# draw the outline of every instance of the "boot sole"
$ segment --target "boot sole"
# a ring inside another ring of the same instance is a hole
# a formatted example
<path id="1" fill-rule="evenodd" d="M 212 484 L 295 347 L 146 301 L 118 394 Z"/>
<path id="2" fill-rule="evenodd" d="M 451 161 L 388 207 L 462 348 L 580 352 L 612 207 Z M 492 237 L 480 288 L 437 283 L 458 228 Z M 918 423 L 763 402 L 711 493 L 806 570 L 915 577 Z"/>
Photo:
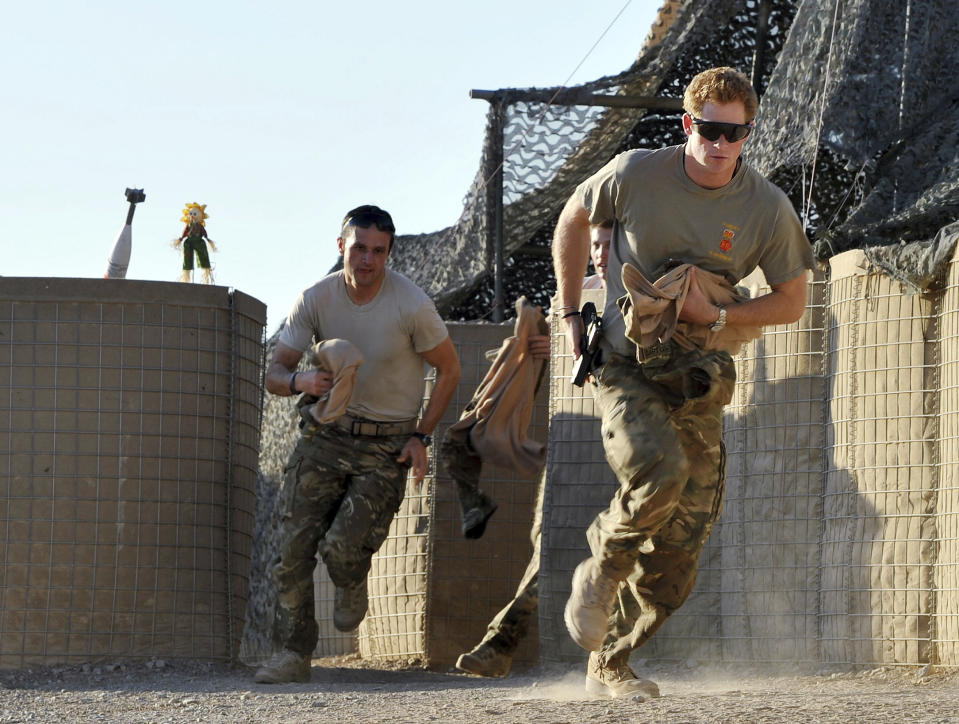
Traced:
<path id="1" fill-rule="evenodd" d="M 591 695 L 609 698 L 617 698 L 627 696 L 641 695 L 647 698 L 660 698 L 658 687 L 654 684 L 647 685 L 642 684 L 632 689 L 627 689 L 619 691 L 597 680 L 587 676 L 586 681 L 586 692 Z M 655 690 L 650 687 L 656 687 Z"/>
<path id="2" fill-rule="evenodd" d="M 275 684 L 298 683 L 309 683 L 312 677 L 308 671 L 305 675 L 299 675 L 292 677 L 284 678 L 271 674 L 261 674 L 258 672 L 254 677 L 254 682 L 261 684 Z"/>
<path id="3" fill-rule="evenodd" d="M 468 654 L 462 654 L 458 659 L 455 667 L 467 673 L 487 678 L 501 678 L 506 677 L 509 673 L 509 668 L 501 672 L 490 672 L 481 670 L 478 668 L 470 668 L 466 661 L 465 661 Z"/>

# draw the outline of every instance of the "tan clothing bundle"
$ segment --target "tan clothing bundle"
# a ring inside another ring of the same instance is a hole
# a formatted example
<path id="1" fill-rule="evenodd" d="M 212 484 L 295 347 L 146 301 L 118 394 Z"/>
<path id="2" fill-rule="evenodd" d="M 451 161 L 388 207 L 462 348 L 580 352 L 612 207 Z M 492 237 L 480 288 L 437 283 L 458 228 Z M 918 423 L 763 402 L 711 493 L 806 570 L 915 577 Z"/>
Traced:
<path id="1" fill-rule="evenodd" d="M 541 312 L 521 296 L 515 305 L 517 316 L 514 328 L 514 335 L 504 340 L 490 368 L 457 422 L 448 429 L 451 437 L 468 438 L 470 446 L 483 461 L 507 468 L 522 476 L 533 477 L 541 471 L 545 462 L 545 445 L 526 437 L 532 417 L 535 393 L 546 361 L 534 358 L 529 352 L 528 340 L 531 335 L 548 335 L 549 328 Z"/>
<path id="2" fill-rule="evenodd" d="M 352 396 L 358 368 L 364 361 L 362 353 L 349 341 L 342 339 L 329 339 L 311 346 L 308 361 L 313 366 L 329 372 L 333 375 L 333 386 L 325 395 L 308 405 L 306 409 L 319 424 L 327 424 L 342 416 L 346 411 Z"/>
<path id="3" fill-rule="evenodd" d="M 680 321 L 679 315 L 689 290 L 691 269 L 696 268 L 695 280 L 700 290 L 712 303 L 726 305 L 746 300 L 725 278 L 689 264 L 681 264 L 651 283 L 632 264 L 624 263 L 622 270 L 622 281 L 627 293 L 617 300 L 625 322 L 626 334 L 638 347 L 637 358 L 643 363 L 642 350 L 654 348 L 672 339 L 684 349 L 720 349 L 736 355 L 744 343 L 761 336 L 761 327 L 727 325 L 716 333 L 707 327 Z"/>

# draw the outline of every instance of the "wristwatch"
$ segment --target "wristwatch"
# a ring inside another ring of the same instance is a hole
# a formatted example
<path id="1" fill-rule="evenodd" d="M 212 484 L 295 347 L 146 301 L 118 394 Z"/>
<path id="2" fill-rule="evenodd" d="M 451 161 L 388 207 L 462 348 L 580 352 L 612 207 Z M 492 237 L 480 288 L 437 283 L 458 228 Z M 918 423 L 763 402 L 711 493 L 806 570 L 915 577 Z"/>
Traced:
<path id="1" fill-rule="evenodd" d="M 432 443 L 432 436 L 428 434 L 419 432 L 413 432 L 411 436 L 417 438 L 422 443 L 424 447 L 428 448 Z"/>
<path id="2" fill-rule="evenodd" d="M 726 305 L 719 304 L 715 305 L 719 308 L 719 315 L 716 321 L 710 324 L 709 325 L 709 329 L 714 332 L 717 332 L 723 329 L 726 325 L 726 320 L 727 314 L 725 306 Z"/>

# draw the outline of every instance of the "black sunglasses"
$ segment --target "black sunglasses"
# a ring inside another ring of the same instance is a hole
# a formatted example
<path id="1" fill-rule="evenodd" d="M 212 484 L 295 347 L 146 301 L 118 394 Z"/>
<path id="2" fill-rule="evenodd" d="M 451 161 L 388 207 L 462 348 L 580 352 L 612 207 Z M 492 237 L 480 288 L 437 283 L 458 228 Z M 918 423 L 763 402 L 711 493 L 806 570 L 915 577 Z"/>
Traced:
<path id="1" fill-rule="evenodd" d="M 743 124 L 727 123 L 701 120 L 703 119 L 692 118 L 692 123 L 698 133 L 706 139 L 712 142 L 718 141 L 721 135 L 725 137 L 728 142 L 733 143 L 740 141 L 749 136 L 754 125 L 753 122 Z"/>

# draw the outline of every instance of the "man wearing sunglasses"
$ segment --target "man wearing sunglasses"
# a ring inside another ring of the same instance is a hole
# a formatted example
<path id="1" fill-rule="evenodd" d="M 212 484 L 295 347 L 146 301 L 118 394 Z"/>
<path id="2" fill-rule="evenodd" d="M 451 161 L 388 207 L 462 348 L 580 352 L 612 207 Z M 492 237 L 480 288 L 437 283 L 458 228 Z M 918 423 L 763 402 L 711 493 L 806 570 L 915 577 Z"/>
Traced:
<path id="1" fill-rule="evenodd" d="M 578 358 L 583 322 L 571 311 L 579 309 L 582 274 L 587 264 L 590 223 L 609 217 L 615 218 L 607 278 L 602 365 L 593 371 L 592 390 L 601 416 L 605 454 L 621 485 L 606 511 L 598 514 L 586 533 L 593 555 L 576 568 L 565 613 L 566 625 L 576 643 L 591 652 L 587 669 L 587 690 L 607 696 L 659 695 L 657 684 L 637 676 L 629 666 L 630 653 L 644 644 L 689 595 L 695 583 L 700 552 L 721 509 L 725 474 L 725 451 L 722 440 L 722 413 L 732 394 L 736 374 L 731 354 L 708 343 L 726 325 L 758 326 L 791 323 L 801 318 L 806 302 L 806 274 L 813 265 L 811 248 L 787 196 L 740 160 L 759 102 L 748 78 L 732 68 L 712 68 L 694 77 L 684 93 L 684 145 L 655 150 L 634 150 L 619 155 L 579 186 L 560 213 L 552 245 L 559 297 L 570 344 Z M 674 338 L 645 348 L 630 340 L 618 300 L 627 294 L 622 271 L 627 262 L 651 283 L 679 264 L 688 264 L 688 292 L 679 310 L 679 324 L 705 344 L 681 344 Z M 714 273 L 730 288 L 759 266 L 772 292 L 724 307 L 707 297 L 695 280 L 698 270 Z"/>
<path id="2" fill-rule="evenodd" d="M 460 376 L 460 363 L 447 329 L 428 296 L 408 279 L 386 267 L 396 231 L 391 216 L 379 207 L 367 205 L 352 209 L 344 218 L 337 243 L 343 259 L 343 269 L 327 276 L 299 296 L 281 332 L 274 358 L 265 375 L 268 392 L 283 396 L 304 394 L 299 403 L 302 434 L 294 449 L 280 493 L 282 509 L 281 550 L 273 569 L 278 595 L 274 634 L 284 647 L 254 675 L 258 683 L 302 682 L 310 679 L 310 659 L 318 638 L 313 595 L 313 572 L 319 551 L 335 586 L 333 625 L 344 632 L 355 629 L 367 613 L 367 578 L 372 556 L 385 540 L 391 522 L 403 499 L 410 468 L 418 486 L 427 472 L 427 453 L 432 433 L 453 396 Z M 323 425 L 308 411 L 340 382 L 329 369 L 297 370 L 303 353 L 314 341 L 335 340 L 352 343 L 352 359 L 362 356 L 344 414 Z M 417 419 L 425 388 L 425 363 L 436 369 L 436 380 L 423 416 Z"/>

